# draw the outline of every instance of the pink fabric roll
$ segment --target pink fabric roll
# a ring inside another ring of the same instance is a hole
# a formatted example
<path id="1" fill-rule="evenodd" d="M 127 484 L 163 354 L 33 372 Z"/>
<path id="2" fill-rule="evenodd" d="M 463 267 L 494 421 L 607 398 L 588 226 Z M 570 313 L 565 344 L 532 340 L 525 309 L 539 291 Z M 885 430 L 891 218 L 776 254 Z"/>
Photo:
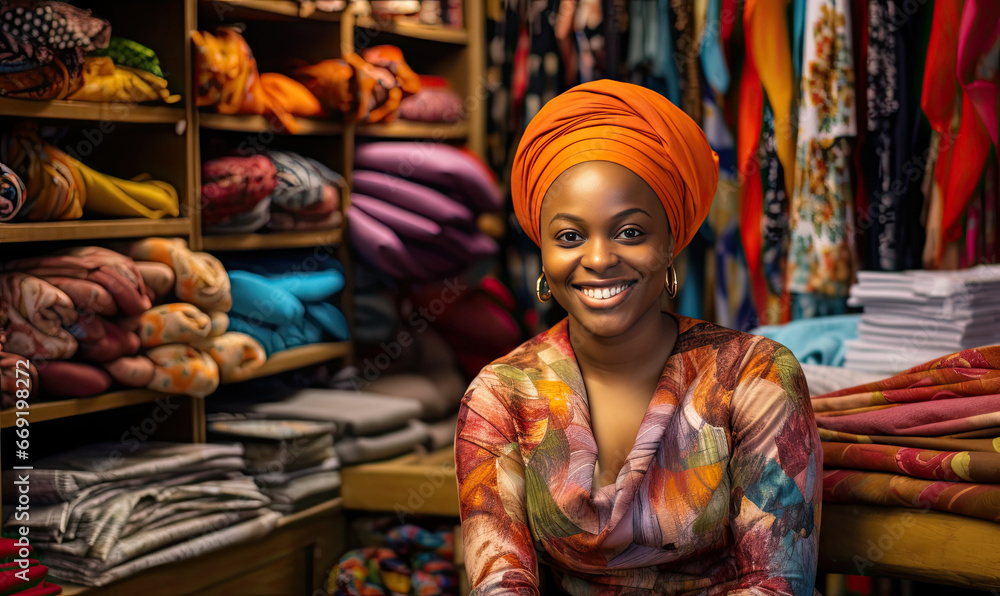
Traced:
<path id="1" fill-rule="evenodd" d="M 155 374 L 155 364 L 148 358 L 139 354 L 139 356 L 123 357 L 103 364 L 104 368 L 117 383 L 129 387 L 141 388 L 146 387 L 153 381 Z"/>
<path id="2" fill-rule="evenodd" d="M 77 349 L 77 340 L 64 328 L 76 323 L 79 316 L 70 298 L 61 290 L 39 278 L 23 273 L 0 273 L 0 300 L 6 304 L 8 321 L 4 346 L 6 351 L 34 358 L 41 357 L 50 360 L 71 358 Z"/>
<path id="3" fill-rule="evenodd" d="M 136 333 L 126 330 L 114 323 L 102 317 L 95 317 L 103 331 L 100 338 L 96 338 L 92 341 L 80 341 L 77 355 L 80 359 L 95 363 L 104 363 L 120 358 L 136 354 L 140 347 L 140 340 Z"/>
<path id="4" fill-rule="evenodd" d="M 118 314 L 118 308 L 113 296 L 101 285 L 85 279 L 57 276 L 47 276 L 44 280 L 60 289 L 70 297 L 79 313 L 92 313 L 105 316 L 114 316 Z"/>
<path id="5" fill-rule="evenodd" d="M 49 397 L 62 397 L 73 398 L 94 396 L 108 391 L 112 383 L 111 377 L 103 370 L 90 365 L 77 362 L 55 361 L 50 361 L 39 367 L 39 378 L 43 394 Z"/>

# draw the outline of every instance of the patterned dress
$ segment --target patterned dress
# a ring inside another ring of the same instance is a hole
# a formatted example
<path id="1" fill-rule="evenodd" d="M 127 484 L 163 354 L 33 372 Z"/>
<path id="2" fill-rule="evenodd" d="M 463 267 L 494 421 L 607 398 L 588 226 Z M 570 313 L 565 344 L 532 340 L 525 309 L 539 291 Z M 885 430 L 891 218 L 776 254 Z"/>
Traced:
<path id="1" fill-rule="evenodd" d="M 678 316 L 679 335 L 638 431 L 636 442 L 614 484 L 594 489 L 594 469 L 598 456 L 583 379 L 572 349 L 566 319 L 482 370 L 463 398 L 455 447 L 467 568 L 474 594 L 537 594 L 537 561 L 553 567 L 564 589 L 573 594 L 813 594 L 815 580 L 822 485 L 822 454 L 804 377 L 792 353 L 774 341 Z"/>

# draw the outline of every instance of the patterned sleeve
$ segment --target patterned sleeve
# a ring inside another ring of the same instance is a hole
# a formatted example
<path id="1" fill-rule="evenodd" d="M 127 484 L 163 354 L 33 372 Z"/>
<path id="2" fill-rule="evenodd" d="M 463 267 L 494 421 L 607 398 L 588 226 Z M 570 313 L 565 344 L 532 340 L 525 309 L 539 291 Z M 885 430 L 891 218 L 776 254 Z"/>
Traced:
<path id="1" fill-rule="evenodd" d="M 805 378 L 797 361 L 788 349 L 772 341 L 762 339 L 754 345 L 742 371 L 731 401 L 732 454 L 730 459 L 732 528 L 740 579 L 730 594 L 755 594 L 807 596 L 814 593 L 817 562 L 822 484 L 822 453 Z"/>
<path id="2" fill-rule="evenodd" d="M 518 442 L 515 421 L 507 401 L 503 398 L 504 390 L 495 375 L 487 368 L 471 384 L 463 399 L 458 422 L 455 449 L 465 560 L 473 596 L 492 594 L 515 594 L 538 595 L 536 558 L 525 511 L 525 491 L 524 468 Z"/>

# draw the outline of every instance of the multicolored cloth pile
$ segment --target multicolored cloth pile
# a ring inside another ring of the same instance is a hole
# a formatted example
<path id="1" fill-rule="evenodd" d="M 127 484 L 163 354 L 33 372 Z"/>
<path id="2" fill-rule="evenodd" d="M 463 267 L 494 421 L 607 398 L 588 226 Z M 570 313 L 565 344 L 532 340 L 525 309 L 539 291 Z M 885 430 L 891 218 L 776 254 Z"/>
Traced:
<path id="1" fill-rule="evenodd" d="M 494 256 L 498 251 L 497 242 L 477 229 L 477 218 L 480 214 L 499 211 L 502 201 L 495 179 L 482 162 L 470 153 L 441 143 L 382 142 L 361 145 L 356 152 L 351 205 L 347 212 L 351 227 L 351 245 L 364 261 L 392 278 L 418 280 L 439 280 L 460 272 L 473 263 Z"/>
<path id="2" fill-rule="evenodd" d="M 861 503 L 929 509 L 1000 522 L 1000 344 L 961 351 L 920 365 L 887 379 L 811 398 L 824 448 L 824 503 Z"/>

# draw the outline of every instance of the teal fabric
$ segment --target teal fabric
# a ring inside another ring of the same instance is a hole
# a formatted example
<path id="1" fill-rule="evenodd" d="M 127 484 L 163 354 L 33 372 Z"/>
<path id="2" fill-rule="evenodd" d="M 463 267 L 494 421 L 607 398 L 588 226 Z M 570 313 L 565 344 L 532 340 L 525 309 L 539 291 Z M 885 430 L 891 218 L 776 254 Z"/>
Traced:
<path id="1" fill-rule="evenodd" d="M 300 300 L 291 293 L 275 284 L 265 277 L 245 271 L 229 271 L 234 305 L 230 311 L 252 322 L 264 322 L 276 326 L 292 324 L 301 320 L 306 312 Z"/>
<path id="2" fill-rule="evenodd" d="M 723 95 L 727 93 L 730 82 L 730 74 L 725 59 L 721 42 L 721 25 L 720 20 L 721 0 L 709 0 L 706 20 L 701 42 L 700 57 L 706 80 L 716 93 Z"/>
<path id="3" fill-rule="evenodd" d="M 270 278 L 275 285 L 287 291 L 303 302 L 316 302 L 324 300 L 344 289 L 345 285 L 345 276 L 339 271 L 331 268 L 331 270 L 306 273 L 292 273 Z"/>
<path id="4" fill-rule="evenodd" d="M 808 319 L 796 320 L 784 325 L 762 326 L 750 331 L 751 334 L 763 336 L 778 342 L 786 346 L 801 363 L 818 364 L 833 366 L 844 366 L 846 351 L 845 340 L 858 338 L 857 329 L 861 314 L 847 314 Z"/>

